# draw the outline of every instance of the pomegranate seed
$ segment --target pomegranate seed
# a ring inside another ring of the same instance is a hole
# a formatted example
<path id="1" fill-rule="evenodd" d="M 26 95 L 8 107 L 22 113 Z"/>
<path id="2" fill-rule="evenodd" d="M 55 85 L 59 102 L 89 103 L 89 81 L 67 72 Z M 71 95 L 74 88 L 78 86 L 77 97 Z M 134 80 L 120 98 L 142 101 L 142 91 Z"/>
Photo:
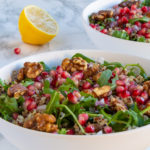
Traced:
<path id="1" fill-rule="evenodd" d="M 143 99 L 146 100 L 148 99 L 148 95 L 146 91 L 145 91 L 141 93 L 141 97 L 145 98 Z"/>
<path id="2" fill-rule="evenodd" d="M 58 79 L 58 75 L 57 73 L 51 83 L 51 86 L 55 88 L 56 87 L 58 86 L 58 82 L 57 84 Z"/>
<path id="3" fill-rule="evenodd" d="M 117 86 L 116 89 L 117 92 L 120 93 L 124 91 L 126 89 L 122 86 Z"/>
<path id="4" fill-rule="evenodd" d="M 83 77 L 83 72 L 81 71 L 79 72 L 77 72 L 73 73 L 72 77 L 74 77 L 79 80 L 81 80 Z"/>
<path id="5" fill-rule="evenodd" d="M 121 8 L 120 10 L 120 14 L 123 15 L 125 14 L 125 12 L 124 8 Z"/>
<path id="6" fill-rule="evenodd" d="M 138 30 L 138 34 L 141 35 L 146 35 L 144 34 L 148 31 L 147 30 L 146 28 L 142 28 L 139 32 Z"/>
<path id="7" fill-rule="evenodd" d="M 67 96 L 69 101 L 74 104 L 77 104 L 78 103 L 78 99 L 73 93 L 69 93 Z"/>
<path id="8" fill-rule="evenodd" d="M 27 107 L 28 112 L 29 111 L 33 111 L 32 110 L 37 108 L 37 105 L 35 101 L 32 101 Z"/>
<path id="9" fill-rule="evenodd" d="M 136 89 L 136 86 L 134 84 L 129 86 L 129 91 L 132 92 L 134 92 L 132 91 Z"/>
<path id="10" fill-rule="evenodd" d="M 139 27 L 141 27 L 142 24 L 140 22 L 136 21 L 137 22 L 133 23 Z"/>
<path id="11" fill-rule="evenodd" d="M 90 24 L 91 27 L 95 29 L 97 27 L 93 24 Z"/>
<path id="12" fill-rule="evenodd" d="M 71 79 L 75 84 L 77 87 L 79 84 L 78 78 L 77 80 L 75 77 L 74 77 L 71 78 Z"/>
<path id="13" fill-rule="evenodd" d="M 120 86 L 124 86 L 125 84 L 125 82 L 121 80 L 117 80 L 116 83 L 116 84 Z"/>
<path id="14" fill-rule="evenodd" d="M 64 71 L 63 71 L 61 75 L 61 77 L 66 79 L 66 78 L 70 77 L 70 74 L 68 72 Z"/>
<path id="15" fill-rule="evenodd" d="M 14 120 L 17 120 L 19 114 L 17 113 L 13 113 L 12 116 Z"/>
<path id="16" fill-rule="evenodd" d="M 95 129 L 93 125 L 88 125 L 85 129 L 86 132 L 89 133 L 94 133 L 95 131 Z"/>
<path id="17" fill-rule="evenodd" d="M 126 78 L 126 76 L 124 75 L 120 75 L 119 78 L 121 80 L 125 80 Z"/>
<path id="18" fill-rule="evenodd" d="M 124 7 L 124 13 L 126 14 L 130 13 L 130 9 L 128 7 Z"/>
<path id="19" fill-rule="evenodd" d="M 120 73 L 120 69 L 119 68 L 115 68 L 114 71 L 116 74 L 115 75 Z"/>
<path id="20" fill-rule="evenodd" d="M 130 36 L 132 30 L 130 29 L 132 28 L 126 27 L 125 30 Z"/>
<path id="21" fill-rule="evenodd" d="M 66 134 L 69 135 L 74 135 L 75 133 L 73 129 L 69 129 Z"/>
<path id="22" fill-rule="evenodd" d="M 38 76 L 33 80 L 39 82 L 43 79 L 42 78 L 41 76 Z"/>
<path id="23" fill-rule="evenodd" d="M 48 72 L 45 72 L 45 71 L 41 73 L 42 77 L 45 78 L 48 76 Z"/>
<path id="24" fill-rule="evenodd" d="M 15 48 L 14 51 L 15 54 L 18 55 L 21 53 L 21 49 L 19 48 Z"/>
<path id="25" fill-rule="evenodd" d="M 144 5 L 141 9 L 143 13 L 146 13 L 148 10 L 149 9 L 145 6 Z"/>
<path id="26" fill-rule="evenodd" d="M 137 89 L 135 89 L 134 91 L 133 89 L 132 96 L 134 97 L 139 96 L 141 93 L 141 91 Z"/>
<path id="27" fill-rule="evenodd" d="M 59 75 L 60 74 L 64 71 L 63 70 L 61 66 L 57 66 L 56 71 Z"/>
<path id="28" fill-rule="evenodd" d="M 56 71 L 55 70 L 51 70 L 50 72 L 50 76 L 55 77 L 56 73 Z"/>
<path id="29" fill-rule="evenodd" d="M 108 126 L 105 126 L 104 128 L 104 132 L 107 134 L 112 133 L 112 128 Z"/>
<path id="30" fill-rule="evenodd" d="M 150 38 L 150 33 L 146 33 L 145 36 L 145 38 Z"/>
<path id="31" fill-rule="evenodd" d="M 58 85 L 63 85 L 61 84 L 65 83 L 66 79 L 62 78 L 58 78 L 58 82 L 57 80 Z"/>
<path id="32" fill-rule="evenodd" d="M 104 100 L 105 104 L 108 104 L 108 97 L 104 97 Z"/>
<path id="33" fill-rule="evenodd" d="M 102 29 L 100 32 L 104 34 L 107 34 L 108 33 L 107 29 Z"/>
<path id="34" fill-rule="evenodd" d="M 79 91 L 75 90 L 74 92 L 73 90 L 73 95 L 75 95 L 78 99 L 81 98 L 81 95 Z"/>
<path id="35" fill-rule="evenodd" d="M 144 104 L 145 103 L 145 99 L 143 97 L 137 96 L 136 99 L 137 104 L 140 105 Z"/>
<path id="36" fill-rule="evenodd" d="M 35 94 L 35 90 L 28 90 L 28 94 L 29 96 L 33 96 Z"/>
<path id="37" fill-rule="evenodd" d="M 136 14 L 136 11 L 135 10 L 131 10 L 129 14 L 130 14 L 129 20 L 130 19 L 132 19 L 132 16 Z"/>
<path id="38" fill-rule="evenodd" d="M 122 98 L 126 98 L 130 96 L 130 92 L 129 91 L 125 91 L 121 93 L 119 93 L 120 98 L 121 97 Z"/>
<path id="39" fill-rule="evenodd" d="M 25 100 L 25 107 L 26 107 L 33 101 L 35 100 L 33 98 L 29 98 Z"/>
<path id="40" fill-rule="evenodd" d="M 30 85 L 26 87 L 30 90 L 35 90 L 35 87 L 32 85 Z"/>
<path id="41" fill-rule="evenodd" d="M 128 23 L 128 21 L 127 17 L 123 16 L 122 19 L 121 17 L 122 23 Z"/>
<path id="42" fill-rule="evenodd" d="M 136 10 L 137 6 L 136 5 L 132 5 L 131 8 L 131 10 Z"/>
<path id="43" fill-rule="evenodd" d="M 42 95 L 48 99 L 50 98 L 50 94 L 44 94 Z"/>
<path id="44" fill-rule="evenodd" d="M 81 125 L 85 125 L 88 119 L 88 114 L 84 113 L 83 114 L 79 114 L 78 119 L 78 120 Z"/>
<path id="45" fill-rule="evenodd" d="M 34 87 L 38 89 L 42 89 L 43 84 L 40 82 L 35 82 L 34 85 Z"/>
<path id="46" fill-rule="evenodd" d="M 82 87 L 83 89 L 87 89 L 91 88 L 91 84 L 90 83 L 86 81 L 86 82 L 83 83 Z"/>

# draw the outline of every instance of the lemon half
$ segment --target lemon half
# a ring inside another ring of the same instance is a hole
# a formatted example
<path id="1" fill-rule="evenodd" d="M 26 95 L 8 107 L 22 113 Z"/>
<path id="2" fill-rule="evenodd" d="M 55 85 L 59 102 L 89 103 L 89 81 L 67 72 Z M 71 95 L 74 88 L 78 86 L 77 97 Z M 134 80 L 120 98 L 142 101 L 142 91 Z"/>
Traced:
<path id="1" fill-rule="evenodd" d="M 38 45 L 44 44 L 48 42 L 54 38 L 57 35 L 58 31 L 58 27 L 57 23 L 47 12 L 42 9 L 38 7 L 33 5 L 28 5 L 30 6 L 26 6 L 21 13 L 19 19 L 19 30 L 23 41 L 26 43 Z"/>

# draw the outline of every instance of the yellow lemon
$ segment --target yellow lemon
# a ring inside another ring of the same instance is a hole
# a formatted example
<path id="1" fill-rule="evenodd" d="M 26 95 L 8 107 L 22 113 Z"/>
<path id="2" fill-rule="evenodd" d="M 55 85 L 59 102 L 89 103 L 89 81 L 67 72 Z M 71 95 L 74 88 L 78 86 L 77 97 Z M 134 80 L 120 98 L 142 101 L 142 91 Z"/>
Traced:
<path id="1" fill-rule="evenodd" d="M 33 5 L 28 5 L 30 6 L 26 6 L 21 13 L 19 19 L 19 30 L 23 41 L 26 43 L 38 45 L 44 44 L 48 42 L 54 38 L 57 35 L 58 31 L 58 26 L 55 20 L 45 11 L 38 7 Z"/>

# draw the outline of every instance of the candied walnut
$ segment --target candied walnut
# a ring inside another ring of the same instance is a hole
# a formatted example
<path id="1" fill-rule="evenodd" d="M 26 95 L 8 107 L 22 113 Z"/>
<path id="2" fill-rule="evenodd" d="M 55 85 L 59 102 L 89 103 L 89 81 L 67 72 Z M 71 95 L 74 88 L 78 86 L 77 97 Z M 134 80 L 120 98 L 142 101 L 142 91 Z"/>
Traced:
<path id="1" fill-rule="evenodd" d="M 91 95 L 95 97 L 97 97 L 95 93 L 94 94 L 93 90 L 89 89 L 85 89 L 84 91 L 83 89 L 83 92 Z"/>
<path id="2" fill-rule="evenodd" d="M 107 125 L 107 121 L 108 120 L 104 119 L 103 115 L 98 116 L 100 117 L 94 117 L 93 120 L 96 133 L 97 132 L 103 129 L 105 125 L 106 126 Z"/>
<path id="3" fill-rule="evenodd" d="M 53 115 L 50 115 L 43 113 L 44 114 L 36 113 L 33 117 L 28 120 L 25 121 L 23 127 L 35 130 L 46 132 L 51 132 L 49 133 L 56 132 L 58 128 L 56 124 L 55 125 L 56 119 Z"/>
<path id="4" fill-rule="evenodd" d="M 130 1 L 124 1 L 119 4 L 120 7 L 127 7 L 131 8 L 132 5 L 136 5 L 137 7 L 141 4 L 140 3 L 139 1 L 132 0 Z"/>
<path id="5" fill-rule="evenodd" d="M 81 71 L 83 71 L 87 69 L 87 64 L 88 64 L 85 60 L 80 57 L 75 57 L 71 59 L 65 58 L 62 62 L 62 66 L 63 70 L 70 72 Z"/>
<path id="6" fill-rule="evenodd" d="M 25 69 L 21 68 L 18 73 L 17 78 L 19 81 L 23 80 L 24 78 L 24 70 Z"/>
<path id="7" fill-rule="evenodd" d="M 111 90 L 111 87 L 106 85 L 106 86 L 101 87 L 97 87 L 93 89 L 93 92 L 97 95 L 95 96 L 100 97 L 101 95 L 101 97 L 105 95 L 105 96 L 108 95 Z"/>
<path id="8" fill-rule="evenodd" d="M 18 99 L 19 97 L 23 95 L 27 92 L 27 88 L 20 84 L 16 84 L 12 85 L 12 86 L 8 88 L 7 92 L 8 96 L 12 96 L 10 97 L 14 96 L 14 98 Z"/>
<path id="9" fill-rule="evenodd" d="M 110 108 L 111 106 L 112 110 L 119 111 L 126 111 L 127 109 L 127 108 L 123 101 L 116 97 L 111 97 L 110 104 Z"/>
<path id="10" fill-rule="evenodd" d="M 93 20 L 102 21 L 106 18 L 110 18 L 113 17 L 113 11 L 111 10 L 102 10 L 97 13 L 93 13 L 91 17 Z"/>
<path id="11" fill-rule="evenodd" d="M 84 77 L 85 79 L 91 77 L 92 77 L 97 74 L 100 70 L 100 64 L 96 63 L 90 63 L 87 68 L 88 69 L 84 71 Z"/>
<path id="12" fill-rule="evenodd" d="M 24 68 L 21 68 L 19 71 L 17 78 L 19 80 L 23 80 L 25 76 L 28 78 L 34 79 L 35 78 L 40 75 L 40 74 L 43 70 L 43 66 L 39 63 L 35 62 L 28 62 L 24 63 Z"/>
<path id="13" fill-rule="evenodd" d="M 145 83 L 144 81 L 143 88 L 148 94 L 150 97 L 150 81 L 146 81 Z"/>

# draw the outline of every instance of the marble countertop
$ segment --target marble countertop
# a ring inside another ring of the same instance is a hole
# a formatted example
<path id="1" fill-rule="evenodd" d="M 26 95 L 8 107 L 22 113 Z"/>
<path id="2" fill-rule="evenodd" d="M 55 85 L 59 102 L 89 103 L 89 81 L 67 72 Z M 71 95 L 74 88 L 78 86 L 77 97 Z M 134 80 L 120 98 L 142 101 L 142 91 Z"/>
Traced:
<path id="1" fill-rule="evenodd" d="M 39 53 L 47 51 L 59 50 L 68 49 L 83 49 L 87 48 L 92 49 L 96 47 L 93 44 L 88 38 L 83 28 L 82 22 L 81 19 L 81 14 L 84 7 L 88 4 L 94 0 L 0 0 L 0 61 L 1 59 L 0 67 L 1 67 L 10 63 L 11 62 L 26 56 L 31 55 L 35 53 Z M 30 5 L 31 4 L 36 5 L 46 10 L 55 18 L 59 25 L 59 34 L 49 43 L 45 45 L 41 46 L 34 46 L 26 44 L 21 41 L 21 38 L 18 29 L 18 21 L 19 15 L 24 6 Z M 1 136 L 0 137 L 0 149 L 3 150 L 18 150 L 18 149 Z M 21 47 L 21 54 L 16 56 L 12 50 L 17 47 Z"/>

